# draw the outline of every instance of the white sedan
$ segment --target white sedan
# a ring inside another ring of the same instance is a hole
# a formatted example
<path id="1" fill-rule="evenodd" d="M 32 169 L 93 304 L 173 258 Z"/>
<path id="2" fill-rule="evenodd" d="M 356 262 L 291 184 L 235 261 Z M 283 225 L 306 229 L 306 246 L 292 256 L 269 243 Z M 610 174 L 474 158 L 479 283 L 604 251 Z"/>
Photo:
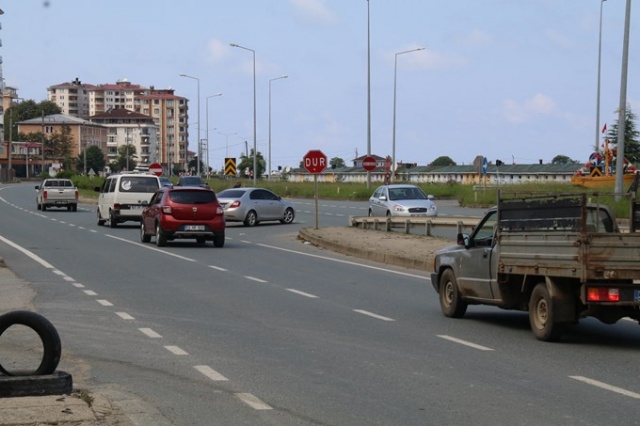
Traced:
<path id="1" fill-rule="evenodd" d="M 432 195 L 427 195 L 418 187 L 414 185 L 404 184 L 395 184 L 391 185 L 384 185 L 377 188 L 369 200 L 368 216 L 395 216 L 418 217 L 437 217 L 437 208 Z"/>

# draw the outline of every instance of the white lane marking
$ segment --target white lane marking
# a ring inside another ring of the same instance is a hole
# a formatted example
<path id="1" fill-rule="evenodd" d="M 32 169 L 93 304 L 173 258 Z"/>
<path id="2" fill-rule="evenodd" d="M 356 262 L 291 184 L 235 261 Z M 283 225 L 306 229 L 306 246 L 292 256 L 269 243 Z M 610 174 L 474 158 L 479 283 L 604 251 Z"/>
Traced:
<path id="1" fill-rule="evenodd" d="M 300 255 L 326 260 L 369 269 L 387 272 L 389 273 L 421 279 L 428 279 L 428 277 L 423 276 L 404 272 L 396 271 L 380 267 L 362 264 L 356 262 L 339 259 L 332 258 L 324 256 L 307 253 L 260 243 L 256 244 L 257 245 L 263 247 L 287 252 Z"/>
<path id="2" fill-rule="evenodd" d="M 63 277 L 63 281 L 64 280 L 68 282 L 75 282 L 75 279 L 71 278 L 73 277 L 67 276 L 66 275 Z"/>
<path id="3" fill-rule="evenodd" d="M 208 265 L 209 268 L 224 272 L 228 271 L 228 270 L 224 268 L 218 267 L 212 265 Z"/>
<path id="4" fill-rule="evenodd" d="M 59 270 L 55 269 L 52 272 L 57 275 L 65 277 L 67 275 L 63 272 Z"/>
<path id="5" fill-rule="evenodd" d="M 175 355 L 188 355 L 188 353 L 182 349 L 177 346 L 165 346 L 165 347 L 167 350 Z"/>
<path id="6" fill-rule="evenodd" d="M 80 283 L 75 282 L 74 281 L 73 286 L 78 288 L 82 288 L 86 287 L 84 285 Z"/>
<path id="7" fill-rule="evenodd" d="M 97 302 L 103 306 L 109 307 L 114 305 L 110 302 L 106 300 L 102 299 L 98 299 Z"/>
<path id="8" fill-rule="evenodd" d="M 195 369 L 210 379 L 214 381 L 228 381 L 228 379 L 210 367 L 205 365 L 198 365 L 193 367 L 195 368 Z"/>
<path id="9" fill-rule="evenodd" d="M 121 318 L 125 320 L 134 320 L 135 318 L 129 314 L 125 312 L 116 312 L 116 316 L 117 315 Z"/>
<path id="10" fill-rule="evenodd" d="M 139 328 L 139 332 L 140 331 L 147 336 L 151 338 L 162 338 L 162 336 L 153 330 L 149 328 Z"/>
<path id="11" fill-rule="evenodd" d="M 30 251 L 7 239 L 1 236 L 0 237 L 0 241 L 1 241 L 10 246 L 21 252 L 44 267 L 50 269 L 54 269 L 54 266 L 50 264 L 43 259 L 36 255 Z"/>
<path id="12" fill-rule="evenodd" d="M 245 240 L 240 240 L 240 242 L 247 244 L 251 244 L 253 242 Z"/>
<path id="13" fill-rule="evenodd" d="M 308 293 L 300 291 L 295 289 L 289 288 L 286 289 L 286 290 L 293 293 L 304 296 L 310 298 L 318 298 L 318 296 Z"/>
<path id="14" fill-rule="evenodd" d="M 90 290 L 84 290 L 84 293 L 90 296 L 95 296 L 98 294 L 94 291 Z"/>
<path id="15" fill-rule="evenodd" d="M 196 260 L 191 258 L 186 257 L 175 254 L 159 249 L 140 243 L 132 241 L 122 238 L 107 234 L 105 236 L 127 243 L 140 247 L 154 251 L 171 256 L 184 260 L 191 262 L 196 262 Z"/>
<path id="16" fill-rule="evenodd" d="M 394 319 L 382 316 L 365 310 L 355 309 L 352 311 L 368 316 L 385 321 L 395 321 Z"/>
<path id="17" fill-rule="evenodd" d="M 266 283 L 269 282 L 255 277 L 250 276 L 246 276 L 244 277 L 250 280 L 262 283 Z"/>
<path id="18" fill-rule="evenodd" d="M 640 399 L 640 394 L 618 387 L 607 384 L 596 380 L 590 379 L 586 377 L 580 376 L 568 376 L 575 380 L 601 388 L 609 391 L 617 393 L 636 399 Z"/>
<path id="19" fill-rule="evenodd" d="M 473 348 L 484 351 L 494 351 L 494 349 L 479 345 L 463 340 L 459 339 L 446 335 L 437 335 L 438 337 L 457 343 Z"/>
<path id="20" fill-rule="evenodd" d="M 272 410 L 272 407 L 253 395 L 249 393 L 236 393 L 235 395 L 243 402 L 256 410 Z"/>

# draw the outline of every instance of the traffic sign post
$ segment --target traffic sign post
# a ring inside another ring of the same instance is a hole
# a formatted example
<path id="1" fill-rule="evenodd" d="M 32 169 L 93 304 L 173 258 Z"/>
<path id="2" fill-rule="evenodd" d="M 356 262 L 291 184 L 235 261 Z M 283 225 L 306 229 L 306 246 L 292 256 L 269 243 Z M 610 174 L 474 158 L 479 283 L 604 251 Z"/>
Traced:
<path id="1" fill-rule="evenodd" d="M 309 173 L 314 175 L 314 188 L 315 210 L 315 229 L 319 228 L 318 194 L 317 176 L 327 167 L 327 156 L 320 150 L 310 150 L 303 158 L 303 166 Z"/>
<path id="2" fill-rule="evenodd" d="M 159 177 L 163 174 L 163 169 L 160 163 L 153 163 L 148 167 L 149 172 Z"/>

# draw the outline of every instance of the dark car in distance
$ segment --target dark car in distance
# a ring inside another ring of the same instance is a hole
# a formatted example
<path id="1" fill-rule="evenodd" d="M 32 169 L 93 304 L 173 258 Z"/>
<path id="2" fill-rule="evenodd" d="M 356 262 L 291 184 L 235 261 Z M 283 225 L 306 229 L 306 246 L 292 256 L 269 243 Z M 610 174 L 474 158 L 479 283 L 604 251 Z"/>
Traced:
<path id="1" fill-rule="evenodd" d="M 181 176 L 178 181 L 178 182 L 176 186 L 187 186 L 196 187 L 209 188 L 208 184 L 200 177 L 198 176 Z"/>
<path id="2" fill-rule="evenodd" d="M 225 240 L 225 225 L 224 211 L 220 204 L 214 191 L 208 188 L 190 187 L 166 187 L 159 190 L 155 193 L 147 206 L 143 208 L 140 232 L 141 241 L 145 243 L 150 242 L 153 235 L 157 246 L 165 246 L 167 242 L 176 239 L 195 239 L 198 244 L 202 245 L 209 240 L 213 241 L 213 247 L 223 247 Z"/>

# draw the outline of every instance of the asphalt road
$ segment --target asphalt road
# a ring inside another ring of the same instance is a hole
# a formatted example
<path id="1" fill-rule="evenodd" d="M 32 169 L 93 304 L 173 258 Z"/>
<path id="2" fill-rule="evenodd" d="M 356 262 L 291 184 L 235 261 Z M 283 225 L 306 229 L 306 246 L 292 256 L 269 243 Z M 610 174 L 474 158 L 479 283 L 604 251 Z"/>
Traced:
<path id="1" fill-rule="evenodd" d="M 266 224 L 251 229 L 230 223 L 224 249 L 181 241 L 160 249 L 153 244 L 140 244 L 136 224 L 98 228 L 93 206 L 80 206 L 76 213 L 64 210 L 36 211 L 33 184 L 0 187 L 0 257 L 38 293 L 33 306 L 56 326 L 63 341 L 63 359 L 60 368 L 68 372 L 81 359 L 85 384 L 113 384 L 127 389 L 154 405 L 175 425 L 440 425 L 444 424 L 539 425 L 605 425 L 637 423 L 640 388 L 635 363 L 640 345 L 638 325 L 627 321 L 609 327 L 591 319 L 572 329 L 561 344 L 540 343 L 531 336 L 526 313 L 472 306 L 462 321 L 442 317 L 435 292 L 425 274 L 361 262 L 299 243 L 295 238 L 300 227 L 314 226 L 315 216 L 313 201 L 297 199 L 298 215 L 294 225 Z M 361 215 L 367 204 L 320 202 L 320 226 L 344 226 L 349 215 Z"/>

